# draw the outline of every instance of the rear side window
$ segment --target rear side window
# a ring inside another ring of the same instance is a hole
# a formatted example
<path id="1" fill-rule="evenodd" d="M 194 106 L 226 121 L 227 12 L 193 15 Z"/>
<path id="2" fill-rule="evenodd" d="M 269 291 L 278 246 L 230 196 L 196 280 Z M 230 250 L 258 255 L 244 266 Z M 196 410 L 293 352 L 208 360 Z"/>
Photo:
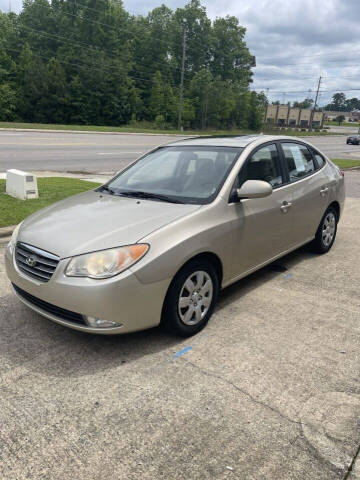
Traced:
<path id="1" fill-rule="evenodd" d="M 313 154 L 315 158 L 318 170 L 319 169 L 321 169 L 325 164 L 325 159 L 316 151 L 312 149 Z"/>
<path id="2" fill-rule="evenodd" d="M 285 142 L 281 144 L 284 154 L 286 164 L 289 172 L 290 182 L 293 182 L 301 178 L 310 174 L 315 171 L 315 167 L 313 157 L 311 153 L 305 145 L 295 143 Z"/>

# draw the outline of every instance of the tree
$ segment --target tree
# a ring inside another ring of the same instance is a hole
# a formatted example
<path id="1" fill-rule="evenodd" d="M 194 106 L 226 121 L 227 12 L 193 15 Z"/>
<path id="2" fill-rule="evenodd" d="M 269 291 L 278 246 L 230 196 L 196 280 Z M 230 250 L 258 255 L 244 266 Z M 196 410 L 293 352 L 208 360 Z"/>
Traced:
<path id="1" fill-rule="evenodd" d="M 229 79 L 240 82 L 247 86 L 251 82 L 252 73 L 251 68 L 255 66 L 255 59 L 250 53 L 244 40 L 246 29 L 239 25 L 238 19 L 233 16 L 226 16 L 228 17 L 215 19 L 212 30 L 211 55 L 213 59 L 211 63 L 211 70 L 214 76 L 219 76 L 223 79 Z"/>
<path id="2" fill-rule="evenodd" d="M 250 100 L 249 121 L 248 119 L 249 128 L 253 130 L 257 130 L 261 127 L 264 116 L 263 103 L 263 97 L 258 94 L 253 90 L 250 95 Z"/>
<path id="3" fill-rule="evenodd" d="M 345 101 L 346 107 L 345 111 L 360 110 L 360 99 L 356 98 L 351 98 L 353 99 L 348 99 Z"/>
<path id="4" fill-rule="evenodd" d="M 154 76 L 150 95 L 149 106 L 149 115 L 152 120 L 159 116 L 163 117 L 165 123 L 175 122 L 176 110 L 176 104 L 172 89 L 170 85 L 163 80 L 161 73 L 157 71 Z"/>
<path id="5" fill-rule="evenodd" d="M 345 116 L 343 115 L 339 115 L 333 120 L 337 122 L 338 122 L 339 126 L 340 126 L 343 121 L 345 120 Z"/>
<path id="6" fill-rule="evenodd" d="M 57 59 L 51 58 L 46 67 L 47 70 L 46 75 L 46 96 L 40 99 L 37 106 L 43 113 L 46 123 L 65 123 L 67 120 L 67 110 L 69 99 L 68 88 L 64 71 L 62 66 Z"/>
<path id="7" fill-rule="evenodd" d="M 325 110 L 332 111 L 346 111 L 347 107 L 346 100 L 346 95 L 343 93 L 335 93 L 332 98 L 332 102 L 330 104 L 326 105 Z"/>
<path id="8" fill-rule="evenodd" d="M 16 64 L 12 59 L 7 49 L 10 45 L 9 44 L 14 35 L 14 33 L 9 16 L 0 12 L 0 121 L 10 121 L 16 119 L 17 97 L 17 91 L 15 79 L 16 71 Z"/>
<path id="9" fill-rule="evenodd" d="M 209 69 L 203 69 L 196 73 L 191 82 L 189 90 L 189 97 L 191 98 L 195 111 L 194 122 L 194 126 L 199 128 L 206 129 L 208 122 L 209 103 L 211 100 L 211 93 L 212 87 L 213 77 Z"/>
<path id="10" fill-rule="evenodd" d="M 307 109 L 311 107 L 313 105 L 314 101 L 314 100 L 310 98 L 306 98 L 306 99 L 300 102 L 296 101 L 293 102 L 293 107 L 298 108 Z"/>
<path id="11" fill-rule="evenodd" d="M 334 110 L 339 111 L 344 110 L 346 107 L 346 95 L 343 93 L 335 93 L 332 98 L 333 100 L 332 102 L 334 106 Z"/>
<path id="12" fill-rule="evenodd" d="M 184 34 L 186 42 L 183 113 L 184 125 L 194 128 L 224 128 L 257 126 L 262 107 L 260 97 L 251 94 L 249 87 L 252 81 L 252 71 L 255 61 L 245 42 L 245 30 L 236 17 L 228 16 L 211 20 L 200 0 L 191 0 L 185 6 L 174 11 L 163 5 L 152 10 L 147 16 L 130 15 L 119 0 L 24 0 L 21 14 L 0 14 L 0 116 L 4 119 L 17 119 L 25 121 L 119 125 L 142 120 L 156 121 L 158 125 L 175 125 L 177 115 Z"/>
<path id="13" fill-rule="evenodd" d="M 10 83 L 7 82 L 0 84 L 0 121 L 13 121 L 16 117 L 16 92 L 13 88 Z"/>

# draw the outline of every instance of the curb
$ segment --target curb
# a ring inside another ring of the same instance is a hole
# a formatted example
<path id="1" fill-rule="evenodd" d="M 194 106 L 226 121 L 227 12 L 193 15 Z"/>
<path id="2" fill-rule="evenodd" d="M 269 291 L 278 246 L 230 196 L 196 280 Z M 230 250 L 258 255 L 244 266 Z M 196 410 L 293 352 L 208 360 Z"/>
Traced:
<path id="1" fill-rule="evenodd" d="M 1 127 L 0 131 L 6 131 L 29 132 L 35 132 L 42 133 L 40 132 L 51 133 L 57 133 L 80 134 L 90 134 L 113 135 L 131 135 L 154 136 L 159 136 L 182 137 L 193 137 L 197 135 L 176 134 L 166 133 L 161 133 L 123 132 L 111 132 L 101 131 L 73 130 L 43 129 L 9 128 L 5 128 Z"/>
<path id="2" fill-rule="evenodd" d="M 11 236 L 13 232 L 16 227 L 16 225 L 11 226 L 5 227 L 0 228 L 0 239 L 2 238 L 9 237 Z"/>

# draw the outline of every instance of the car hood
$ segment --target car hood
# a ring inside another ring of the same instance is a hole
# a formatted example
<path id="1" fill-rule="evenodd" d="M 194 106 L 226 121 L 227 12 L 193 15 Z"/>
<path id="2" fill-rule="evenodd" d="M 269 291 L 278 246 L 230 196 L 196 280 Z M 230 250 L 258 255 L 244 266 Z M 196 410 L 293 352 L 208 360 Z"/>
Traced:
<path id="1" fill-rule="evenodd" d="M 147 235 L 165 225 L 202 207 L 198 205 L 178 204 L 116 196 L 90 191 L 63 200 L 33 214 L 22 223 L 17 240 L 58 255 L 60 259 L 84 253 L 135 243 Z"/>

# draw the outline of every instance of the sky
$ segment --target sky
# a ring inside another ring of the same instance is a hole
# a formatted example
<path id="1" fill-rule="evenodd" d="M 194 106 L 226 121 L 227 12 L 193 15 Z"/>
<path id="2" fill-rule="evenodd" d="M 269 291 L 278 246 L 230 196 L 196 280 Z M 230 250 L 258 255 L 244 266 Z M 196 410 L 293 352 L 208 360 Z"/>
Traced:
<path id="1" fill-rule="evenodd" d="M 214 19 L 219 16 L 234 15 L 247 30 L 245 39 L 251 52 L 256 58 L 257 65 L 254 71 L 252 89 L 263 90 L 271 100 L 279 100 L 284 103 L 309 97 L 314 98 L 320 75 L 322 79 L 318 104 L 322 106 L 329 102 L 333 94 L 338 91 L 343 91 L 348 98 L 360 97 L 360 0 L 227 0 L 226 2 L 218 0 L 201 0 L 210 18 Z M 151 9 L 160 5 L 161 0 L 124 0 L 124 7 L 133 14 L 145 14 Z M 187 0 L 166 0 L 161 2 L 174 9 L 184 6 Z M 11 0 L 12 11 L 20 11 L 22 0 Z M 4 12 L 9 10 L 9 0 L 0 0 L 0 7 Z"/>

